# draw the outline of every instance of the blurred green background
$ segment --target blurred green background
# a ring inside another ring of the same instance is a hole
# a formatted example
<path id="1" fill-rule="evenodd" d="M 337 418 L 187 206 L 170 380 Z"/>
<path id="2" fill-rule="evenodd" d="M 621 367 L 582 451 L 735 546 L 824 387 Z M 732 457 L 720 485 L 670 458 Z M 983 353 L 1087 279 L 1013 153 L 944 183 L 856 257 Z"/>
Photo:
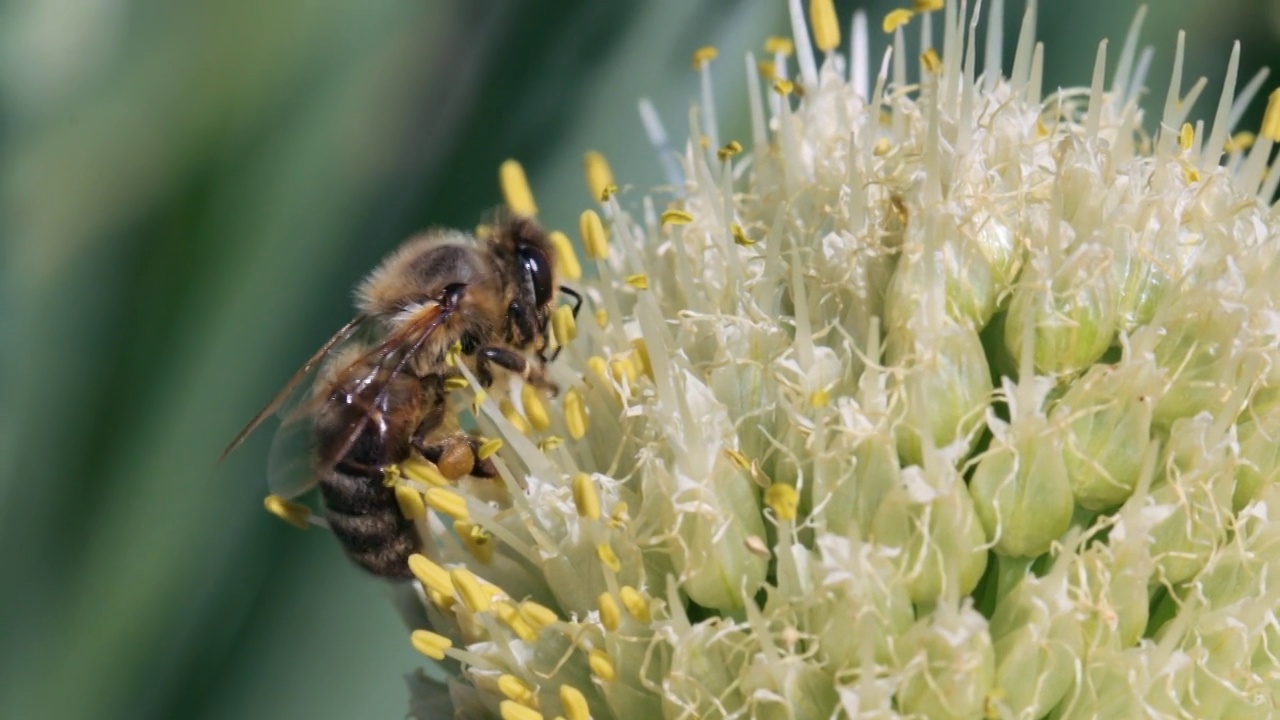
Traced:
<path id="1" fill-rule="evenodd" d="M 430 224 L 471 227 L 499 201 L 495 168 L 507 156 L 524 162 L 548 226 L 572 229 L 589 200 L 580 176 L 583 150 L 603 150 L 621 183 L 642 187 L 661 182 L 660 166 L 647 146 L 634 108 L 638 97 L 652 96 L 675 139 L 681 138 L 697 79 L 688 67 L 691 51 L 707 43 L 722 49 L 715 68 L 722 138 L 744 137 L 742 52 L 789 28 L 781 0 L 649 0 L 645 2 L 466 0 L 417 2 L 28 0 L 0 3 L 0 328 L 0 718 L 303 718 L 402 717 L 407 703 L 402 676 L 419 662 L 380 586 L 349 565 L 328 536 L 295 531 L 261 510 L 270 429 L 259 433 L 226 463 L 214 464 L 223 445 L 307 355 L 349 316 L 349 287 L 400 239 Z M 1204 73 L 1211 81 L 1193 116 L 1210 115 L 1233 38 L 1246 43 L 1241 79 L 1279 56 L 1275 2 L 1157 2 L 1143 36 L 1158 52 L 1151 77 L 1155 102 L 1163 102 L 1176 28 L 1190 28 L 1187 82 Z M 1039 35 L 1046 43 L 1046 86 L 1087 84 L 1097 40 L 1112 37 L 1112 66 L 1136 2 L 1042 2 Z M 1023 3 L 1010 0 L 1007 37 L 1012 44 Z M 867 3 L 873 26 L 900 1 Z M 1241 127 L 1256 129 L 1262 102 Z M 839 2 L 845 20 L 855 3 Z"/>

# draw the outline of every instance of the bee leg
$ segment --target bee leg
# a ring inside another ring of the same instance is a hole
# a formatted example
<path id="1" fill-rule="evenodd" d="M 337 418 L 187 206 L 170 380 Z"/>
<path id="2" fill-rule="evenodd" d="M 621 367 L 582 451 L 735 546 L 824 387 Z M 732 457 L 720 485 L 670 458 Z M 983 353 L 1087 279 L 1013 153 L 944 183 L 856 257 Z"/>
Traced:
<path id="1" fill-rule="evenodd" d="M 497 470 L 490 458 L 480 459 L 478 455 L 480 442 L 474 437 L 461 431 L 429 444 L 419 444 L 419 450 L 426 459 L 434 463 L 445 478 L 451 481 L 466 475 L 470 475 L 482 478 L 491 478 L 497 476 Z"/>
<path id="2" fill-rule="evenodd" d="M 553 395 L 558 394 L 559 386 L 547 377 L 544 369 L 541 365 L 530 362 L 527 356 L 514 350 L 498 346 L 487 346 L 478 350 L 476 364 L 479 381 L 486 386 L 492 383 L 491 363 L 519 375 L 528 383 Z"/>

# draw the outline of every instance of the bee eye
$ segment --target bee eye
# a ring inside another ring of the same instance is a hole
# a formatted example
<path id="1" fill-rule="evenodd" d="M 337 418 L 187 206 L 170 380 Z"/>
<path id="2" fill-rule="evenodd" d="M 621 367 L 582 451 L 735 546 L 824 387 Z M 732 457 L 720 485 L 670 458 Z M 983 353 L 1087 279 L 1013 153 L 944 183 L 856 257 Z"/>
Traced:
<path id="1" fill-rule="evenodd" d="M 527 279 L 532 282 L 535 295 L 535 301 L 538 306 L 544 306 L 552 300 L 553 285 L 550 262 L 545 253 L 536 247 L 528 246 L 522 246 L 519 250 L 519 255 L 527 275 Z"/>

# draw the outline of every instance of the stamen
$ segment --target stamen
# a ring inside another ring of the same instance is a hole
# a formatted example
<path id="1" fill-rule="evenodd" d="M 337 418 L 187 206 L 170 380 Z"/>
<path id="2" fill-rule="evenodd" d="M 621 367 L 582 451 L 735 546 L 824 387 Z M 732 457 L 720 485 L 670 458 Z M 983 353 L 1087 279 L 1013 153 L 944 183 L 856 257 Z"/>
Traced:
<path id="1" fill-rule="evenodd" d="M 792 39 L 782 36 L 769 36 L 764 43 L 764 48 L 766 52 L 772 55 L 782 54 L 785 57 L 789 57 L 793 54 L 795 47 Z"/>
<path id="2" fill-rule="evenodd" d="M 551 421 L 544 403 L 539 393 L 533 386 L 526 383 L 521 389 L 521 399 L 526 416 L 529 422 L 536 431 L 543 432 L 550 427 Z"/>
<path id="3" fill-rule="evenodd" d="M 579 473 L 574 476 L 572 483 L 573 496 L 578 515 L 591 520 L 597 520 L 601 515 L 601 506 L 598 494 L 591 476 L 585 473 Z"/>
<path id="4" fill-rule="evenodd" d="M 893 33 L 912 19 L 915 14 L 911 9 L 899 8 L 893 10 L 886 14 L 882 22 L 883 31 L 887 34 Z"/>
<path id="5" fill-rule="evenodd" d="M 548 238 L 555 250 L 557 269 L 561 275 L 571 280 L 579 280 L 582 276 L 582 268 L 570 240 L 563 232 L 557 231 L 549 232 Z"/>
<path id="6" fill-rule="evenodd" d="M 511 700 L 503 700 L 499 706 L 501 720 L 545 720 L 545 716 L 536 710 L 530 708 Z"/>
<path id="7" fill-rule="evenodd" d="M 499 174 L 500 186 L 506 204 L 511 211 L 519 215 L 533 217 L 537 215 L 538 209 L 534 199 L 523 168 L 519 162 L 513 159 L 508 159 L 501 164 Z"/>
<path id="8" fill-rule="evenodd" d="M 774 512 L 780 520 L 791 522 L 796 520 L 799 502 L 799 496 L 795 488 L 783 483 L 775 483 L 769 487 L 765 495 L 765 501 Z"/>
<path id="9" fill-rule="evenodd" d="M 422 494 L 415 489 L 405 484 L 397 484 L 394 488 L 395 497 L 400 510 L 404 518 L 411 520 L 419 520 L 425 517 L 426 510 Z"/>
<path id="10" fill-rule="evenodd" d="M 455 521 L 454 530 L 466 548 L 477 561 L 487 565 L 493 560 L 494 551 L 493 536 L 483 527 L 468 521 Z"/>
<path id="11" fill-rule="evenodd" d="M 304 530 L 309 527 L 311 516 L 311 510 L 307 506 L 294 502 L 285 499 L 273 494 L 264 498 L 264 507 L 268 512 L 298 528 Z"/>
<path id="12" fill-rule="evenodd" d="M 584 156 L 584 171 L 587 185 L 593 199 L 598 202 L 606 202 L 609 195 L 608 188 L 617 187 L 610 167 L 602 154 L 595 151 L 588 151 Z"/>
<path id="13" fill-rule="evenodd" d="M 642 273 L 638 273 L 624 277 L 624 282 L 629 286 L 638 290 L 647 290 L 649 286 L 647 274 Z"/>
<path id="14" fill-rule="evenodd" d="M 588 654 L 588 664 L 593 674 L 607 682 L 614 680 L 616 677 L 616 670 L 613 661 L 603 650 L 597 649 L 593 649 Z"/>
<path id="15" fill-rule="evenodd" d="M 491 605 L 490 595 L 483 589 L 479 580 L 475 575 L 465 568 L 459 567 L 450 571 L 449 575 L 456 589 L 458 597 L 472 614 L 487 612 Z"/>
<path id="16" fill-rule="evenodd" d="M 502 438 L 493 438 L 481 444 L 476 453 L 478 459 L 483 460 L 487 459 L 492 456 L 502 448 L 504 444 Z"/>
<path id="17" fill-rule="evenodd" d="M 932 12 L 943 9 L 945 5 L 945 0 L 913 0 L 913 9 L 919 13 L 925 13 Z"/>
<path id="18" fill-rule="evenodd" d="M 536 631 L 520 616 L 518 608 L 512 603 L 505 601 L 495 601 L 494 610 L 500 620 L 504 623 L 526 643 L 534 643 L 538 637 Z"/>
<path id="19" fill-rule="evenodd" d="M 593 315 L 597 325 L 601 329 L 608 329 L 608 311 L 604 308 L 598 308 Z"/>
<path id="20" fill-rule="evenodd" d="M 1195 137 L 1194 127 L 1189 123 L 1183 123 L 1179 134 L 1178 143 L 1181 150 L 1186 151 L 1191 150 Z"/>
<path id="21" fill-rule="evenodd" d="M 632 362 L 636 366 L 640 373 L 648 377 L 652 380 L 654 377 L 654 372 L 652 367 L 647 345 L 645 338 L 636 338 L 631 341 L 630 345 L 632 349 Z"/>
<path id="22" fill-rule="evenodd" d="M 585 435 L 587 427 L 587 416 L 582 397 L 577 388 L 571 388 L 566 394 L 564 400 L 564 411 L 566 424 L 569 435 L 575 440 L 579 440 Z"/>
<path id="23" fill-rule="evenodd" d="M 621 571 L 621 564 L 620 560 L 610 545 L 606 543 L 598 544 L 596 549 L 598 558 L 608 569 L 615 573 Z"/>
<path id="24" fill-rule="evenodd" d="M 444 386 L 446 390 L 454 390 L 463 389 L 469 387 L 469 381 L 464 377 L 455 377 L 448 377 L 444 382 Z"/>
<path id="25" fill-rule="evenodd" d="M 632 586 L 624 585 L 619 590 L 619 595 L 624 606 L 629 614 L 641 623 L 648 623 L 651 619 L 648 602 L 642 594 Z"/>
<path id="26" fill-rule="evenodd" d="M 1280 87 L 1270 94 L 1260 130 L 1260 135 L 1264 138 L 1275 142 L 1280 140 Z"/>
<path id="27" fill-rule="evenodd" d="M 579 229 L 588 257 L 595 260 L 602 260 L 608 257 L 608 240 L 600 216 L 593 210 L 586 210 L 580 215 Z"/>
<path id="28" fill-rule="evenodd" d="M 668 209 L 661 214 L 660 221 L 662 225 L 685 225 L 691 223 L 694 219 L 692 215 L 686 211 L 678 209 Z"/>
<path id="29" fill-rule="evenodd" d="M 536 700 L 535 690 L 523 680 L 509 673 L 504 673 L 497 679 L 497 689 L 505 696 L 511 700 L 531 708 Z"/>
<path id="30" fill-rule="evenodd" d="M 744 247 L 749 247 L 757 242 L 746 235 L 745 231 L 739 223 L 730 223 L 730 231 L 736 245 Z"/>
<path id="31" fill-rule="evenodd" d="M 536 633 L 547 627 L 559 622 L 560 618 L 550 609 L 532 600 L 527 600 L 520 603 L 518 609 L 520 616 Z"/>
<path id="32" fill-rule="evenodd" d="M 1253 145 L 1256 140 L 1256 136 L 1253 132 L 1242 131 L 1231 136 L 1224 145 L 1224 152 L 1228 154 L 1232 154 L 1248 150 Z"/>
<path id="33" fill-rule="evenodd" d="M 815 45 L 824 52 L 830 52 L 839 46 L 841 39 L 841 34 L 833 0 L 810 0 L 809 12 Z"/>
<path id="34" fill-rule="evenodd" d="M 420 482 L 427 485 L 437 487 L 444 487 L 451 485 L 434 463 L 419 457 L 415 454 L 411 456 L 399 465 L 401 474 L 407 479 Z"/>
<path id="35" fill-rule="evenodd" d="M 452 597 L 455 593 L 454 585 L 447 570 L 421 554 L 415 553 L 409 557 L 408 564 L 411 572 L 426 588 L 443 596 Z"/>
<path id="36" fill-rule="evenodd" d="M 772 86 L 776 94 L 782 97 L 790 96 L 795 90 L 795 84 L 788 80 L 779 78 L 775 80 Z"/>
<path id="37" fill-rule="evenodd" d="M 520 434 L 527 436 L 531 430 L 529 422 L 523 417 L 510 399 L 504 397 L 499 404 L 499 408 L 503 415 Z"/>
<path id="38" fill-rule="evenodd" d="M 559 687 L 559 697 L 565 713 L 565 720 L 590 720 L 590 713 L 589 706 L 583 693 L 572 685 L 564 684 Z"/>
<path id="39" fill-rule="evenodd" d="M 621 622 L 621 613 L 618 604 L 610 592 L 604 592 L 599 595 L 597 603 L 602 625 L 610 632 L 616 632 Z"/>
<path id="40" fill-rule="evenodd" d="M 411 643 L 416 650 L 428 657 L 435 660 L 443 660 L 445 656 L 444 651 L 452 647 L 453 643 L 448 637 L 423 629 L 413 630 L 410 637 Z"/>
<path id="41" fill-rule="evenodd" d="M 469 520 L 470 518 L 465 499 L 462 495 L 450 489 L 438 487 L 432 487 L 427 490 L 424 495 L 426 505 L 432 509 L 445 515 L 454 520 Z"/>
<path id="42" fill-rule="evenodd" d="M 708 63 L 718 57 L 718 50 L 712 46 L 703 46 L 694 51 L 692 58 L 692 65 L 694 70 L 700 70 Z"/>
<path id="43" fill-rule="evenodd" d="M 717 158 L 723 162 L 728 160 L 742 152 L 743 146 L 737 140 L 732 140 L 717 150 Z"/>
<path id="44" fill-rule="evenodd" d="M 813 53 L 808 29 L 804 12 L 800 0 L 790 0 L 788 7 L 792 30 L 802 82 L 806 85 L 816 87 L 818 80 L 817 66 Z"/>

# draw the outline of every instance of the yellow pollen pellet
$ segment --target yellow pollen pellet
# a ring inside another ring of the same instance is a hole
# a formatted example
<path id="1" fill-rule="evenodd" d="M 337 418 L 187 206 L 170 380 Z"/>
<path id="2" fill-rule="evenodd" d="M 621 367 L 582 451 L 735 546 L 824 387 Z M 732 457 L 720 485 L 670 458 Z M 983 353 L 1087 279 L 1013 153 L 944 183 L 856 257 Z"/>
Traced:
<path id="1" fill-rule="evenodd" d="M 930 47 L 921 54 L 921 62 L 926 71 L 932 74 L 936 74 L 940 72 L 943 64 L 941 58 L 935 48 Z"/>
<path id="2" fill-rule="evenodd" d="M 1272 141 L 1280 141 L 1280 88 L 1278 88 L 1270 94 L 1259 134 Z"/>
<path id="3" fill-rule="evenodd" d="M 693 53 L 692 60 L 692 65 L 695 70 L 700 70 L 708 63 L 713 60 L 718 56 L 718 50 L 712 46 L 704 46 L 699 48 Z"/>
<path id="4" fill-rule="evenodd" d="M 643 273 L 639 273 L 637 274 L 629 275 L 623 281 L 628 285 L 636 289 L 643 290 L 648 289 L 648 277 Z"/>
<path id="5" fill-rule="evenodd" d="M 506 204 L 511 211 L 519 215 L 532 217 L 537 215 L 538 210 L 531 191 L 523 168 L 520 163 L 513 159 L 508 159 L 501 164 L 499 175 L 501 190 Z"/>
<path id="6" fill-rule="evenodd" d="M 818 48 L 824 52 L 830 52 L 839 46 L 841 38 L 841 33 L 833 0 L 810 0 L 809 10 L 810 22 L 813 32 L 814 41 Z"/>
<path id="7" fill-rule="evenodd" d="M 773 83 L 772 88 L 777 94 L 784 97 L 790 95 L 795 89 L 795 84 L 789 80 L 781 79 L 776 79 Z"/>
<path id="8" fill-rule="evenodd" d="M 606 543 L 602 543 L 596 547 L 598 557 L 605 566 L 615 573 L 621 571 L 621 562 L 610 545 Z"/>
<path id="9" fill-rule="evenodd" d="M 447 570 L 421 554 L 415 553 L 409 557 L 408 563 L 411 573 L 428 589 L 445 596 L 453 596 L 455 588 Z"/>
<path id="10" fill-rule="evenodd" d="M 570 388 L 565 396 L 563 408 L 567 430 L 572 439 L 579 440 L 585 435 L 587 428 L 587 416 L 584 403 L 581 395 L 577 388 Z"/>
<path id="11" fill-rule="evenodd" d="M 652 366 L 646 343 L 642 337 L 631 340 L 630 345 L 632 349 L 633 362 L 638 368 L 639 372 L 652 379 L 654 378 Z"/>
<path id="12" fill-rule="evenodd" d="M 693 221 L 693 216 L 689 213 L 683 210 L 675 209 L 668 209 L 661 214 L 660 221 L 662 225 L 686 225 Z"/>
<path id="13" fill-rule="evenodd" d="M 593 210 L 586 210 L 580 215 L 579 228 L 581 237 L 588 256 L 592 259 L 599 260 L 605 259 L 608 255 L 608 240 L 600 216 Z"/>
<path id="14" fill-rule="evenodd" d="M 545 720 L 544 716 L 536 710 L 511 700 L 504 700 L 499 704 L 500 716 L 503 720 Z"/>
<path id="15" fill-rule="evenodd" d="M 573 496 L 578 515 L 591 520 L 598 520 L 601 514 L 600 500 L 591 476 L 585 473 L 577 473 L 574 477 L 572 483 Z"/>
<path id="16" fill-rule="evenodd" d="M 383 469 L 383 475 L 382 484 L 384 487 L 393 488 L 399 484 L 403 477 L 402 473 L 398 465 L 392 464 Z"/>
<path id="17" fill-rule="evenodd" d="M 599 595 L 598 600 L 598 607 L 602 625 L 609 631 L 613 632 L 617 630 L 621 621 L 621 611 L 616 601 L 609 592 L 604 592 Z"/>
<path id="18" fill-rule="evenodd" d="M 603 650 L 597 649 L 593 649 L 588 654 L 588 664 L 593 674 L 607 682 L 616 679 L 616 670 L 612 660 Z"/>
<path id="19" fill-rule="evenodd" d="M 810 404 L 817 408 L 825 407 L 830 402 L 830 395 L 829 391 L 824 389 L 813 392 L 810 396 Z"/>
<path id="20" fill-rule="evenodd" d="M 444 651 L 452 647 L 452 642 L 448 637 L 423 629 L 417 629 L 412 632 L 410 637 L 412 646 L 418 651 L 424 655 L 435 660 L 442 660 L 445 656 Z"/>
<path id="21" fill-rule="evenodd" d="M 590 720 L 590 713 L 587 701 L 583 693 L 575 687 L 566 684 L 559 687 L 559 697 L 566 715 L 566 720 Z"/>
<path id="22" fill-rule="evenodd" d="M 433 487 L 426 490 L 424 496 L 425 502 L 428 507 L 449 517 L 454 520 L 470 520 L 464 496 L 447 488 Z"/>
<path id="23" fill-rule="evenodd" d="M 570 240 L 564 233 L 557 230 L 549 233 L 548 238 L 555 251 L 557 270 L 563 276 L 571 280 L 579 280 L 582 276 L 582 269 L 574 249 Z"/>
<path id="24" fill-rule="evenodd" d="M 264 508 L 270 513 L 294 526 L 304 530 L 308 528 L 311 511 L 307 506 L 287 500 L 276 495 L 269 495 L 263 500 Z"/>
<path id="25" fill-rule="evenodd" d="M 765 495 L 765 501 L 780 519 L 786 521 L 792 521 L 796 519 L 799 502 L 799 496 L 794 487 L 781 483 L 775 483 L 768 488 Z"/>
<path id="26" fill-rule="evenodd" d="M 450 377 L 445 379 L 444 386 L 446 390 L 454 390 L 463 389 L 469 387 L 469 381 L 464 377 Z"/>
<path id="27" fill-rule="evenodd" d="M 737 467 L 741 470 L 745 471 L 750 469 L 751 465 L 750 461 L 744 453 L 734 449 L 725 449 L 722 453 Z"/>
<path id="28" fill-rule="evenodd" d="M 472 404 L 474 410 L 478 410 L 488 397 L 487 392 L 482 389 L 476 390 L 476 394 Z"/>
<path id="29" fill-rule="evenodd" d="M 764 43 L 764 48 L 767 53 L 774 54 L 782 53 L 781 54 L 788 57 L 792 55 L 794 51 L 794 43 L 791 38 L 783 36 L 769 36 Z"/>
<path id="30" fill-rule="evenodd" d="M 541 630 L 558 622 L 559 618 L 552 610 L 534 601 L 527 600 L 519 604 L 518 610 L 521 618 L 536 632 Z"/>
<path id="31" fill-rule="evenodd" d="M 651 618 L 648 602 L 641 593 L 632 586 L 625 585 L 620 588 L 619 593 L 623 605 L 631 616 L 642 623 L 649 623 Z"/>
<path id="32" fill-rule="evenodd" d="M 415 455 L 413 455 L 399 466 L 400 471 L 406 478 L 432 486 L 441 487 L 449 485 L 448 481 L 440 472 L 435 464 Z"/>
<path id="33" fill-rule="evenodd" d="M 1181 128 L 1179 134 L 1179 147 L 1184 151 L 1190 150 L 1194 141 L 1194 127 L 1189 123 L 1184 123 Z"/>
<path id="34" fill-rule="evenodd" d="M 1244 151 L 1252 147 L 1256 140 L 1256 136 L 1253 132 L 1242 131 L 1231 136 L 1224 145 L 1224 151 L 1228 154 Z"/>
<path id="35" fill-rule="evenodd" d="M 577 330 L 572 308 L 567 305 L 561 305 L 554 310 L 551 317 L 551 327 L 556 341 L 562 346 L 566 346 L 575 339 Z"/>
<path id="36" fill-rule="evenodd" d="M 584 154 L 584 171 L 586 183 L 593 200 L 600 202 L 606 201 L 609 195 L 606 190 L 611 186 L 616 187 L 615 181 L 610 167 L 602 154 L 595 151 L 589 151 Z"/>
<path id="37" fill-rule="evenodd" d="M 777 77 L 776 67 L 773 61 L 767 60 L 762 60 L 757 63 L 757 69 L 759 74 L 763 79 L 771 81 Z"/>
<path id="38" fill-rule="evenodd" d="M 899 8 L 891 11 L 885 15 L 882 26 L 885 33 L 892 33 L 911 20 L 915 13 L 912 10 Z"/>
<path id="39" fill-rule="evenodd" d="M 394 489 L 395 497 L 400 510 L 404 518 L 411 520 L 418 520 L 425 517 L 425 505 L 421 493 L 415 489 L 403 484 L 397 484 Z"/>
<path id="40" fill-rule="evenodd" d="M 740 246 L 747 247 L 755 244 L 756 241 L 749 238 L 740 224 L 736 223 L 731 223 L 730 230 L 735 243 Z"/>
<path id="41" fill-rule="evenodd" d="M 920 13 L 933 12 L 942 9 L 945 5 L 945 0 L 913 0 L 913 7 L 915 11 Z"/>
<path id="42" fill-rule="evenodd" d="M 510 399 L 504 397 L 499 404 L 500 411 L 507 420 L 522 435 L 528 436 L 531 431 L 530 423 L 521 414 Z"/>
<path id="43" fill-rule="evenodd" d="M 598 308 L 593 315 L 598 327 L 605 330 L 608 327 L 609 317 L 605 308 Z"/>
<path id="44" fill-rule="evenodd" d="M 490 609 L 490 595 L 485 591 L 477 577 L 465 568 L 455 568 L 448 573 L 459 598 L 470 612 L 474 614 L 486 612 Z"/>
<path id="45" fill-rule="evenodd" d="M 450 367 L 455 367 L 462 352 L 461 343 L 456 340 L 450 347 L 446 354 L 446 364 Z"/>
<path id="46" fill-rule="evenodd" d="M 509 699 L 526 706 L 532 706 L 536 698 L 534 689 L 521 679 L 507 672 L 499 676 L 497 683 L 498 690 Z"/>
<path id="47" fill-rule="evenodd" d="M 487 459 L 492 456 L 503 447 L 503 440 L 500 438 L 495 438 L 486 441 L 480 445 L 476 453 L 478 459 L 483 460 Z"/>
<path id="48" fill-rule="evenodd" d="M 563 444 L 563 438 L 554 435 L 550 435 L 538 442 L 537 446 L 539 450 L 545 453 L 553 450 Z"/>
<path id="49" fill-rule="evenodd" d="M 717 152 L 718 159 L 722 161 L 726 161 L 742 152 L 743 146 L 738 141 L 734 140 L 721 147 Z"/>
<path id="50" fill-rule="evenodd" d="M 532 385 L 524 384 L 521 389 L 521 399 L 528 421 L 536 431 L 541 432 L 549 428 L 551 423 L 545 404 L 537 390 Z"/>

